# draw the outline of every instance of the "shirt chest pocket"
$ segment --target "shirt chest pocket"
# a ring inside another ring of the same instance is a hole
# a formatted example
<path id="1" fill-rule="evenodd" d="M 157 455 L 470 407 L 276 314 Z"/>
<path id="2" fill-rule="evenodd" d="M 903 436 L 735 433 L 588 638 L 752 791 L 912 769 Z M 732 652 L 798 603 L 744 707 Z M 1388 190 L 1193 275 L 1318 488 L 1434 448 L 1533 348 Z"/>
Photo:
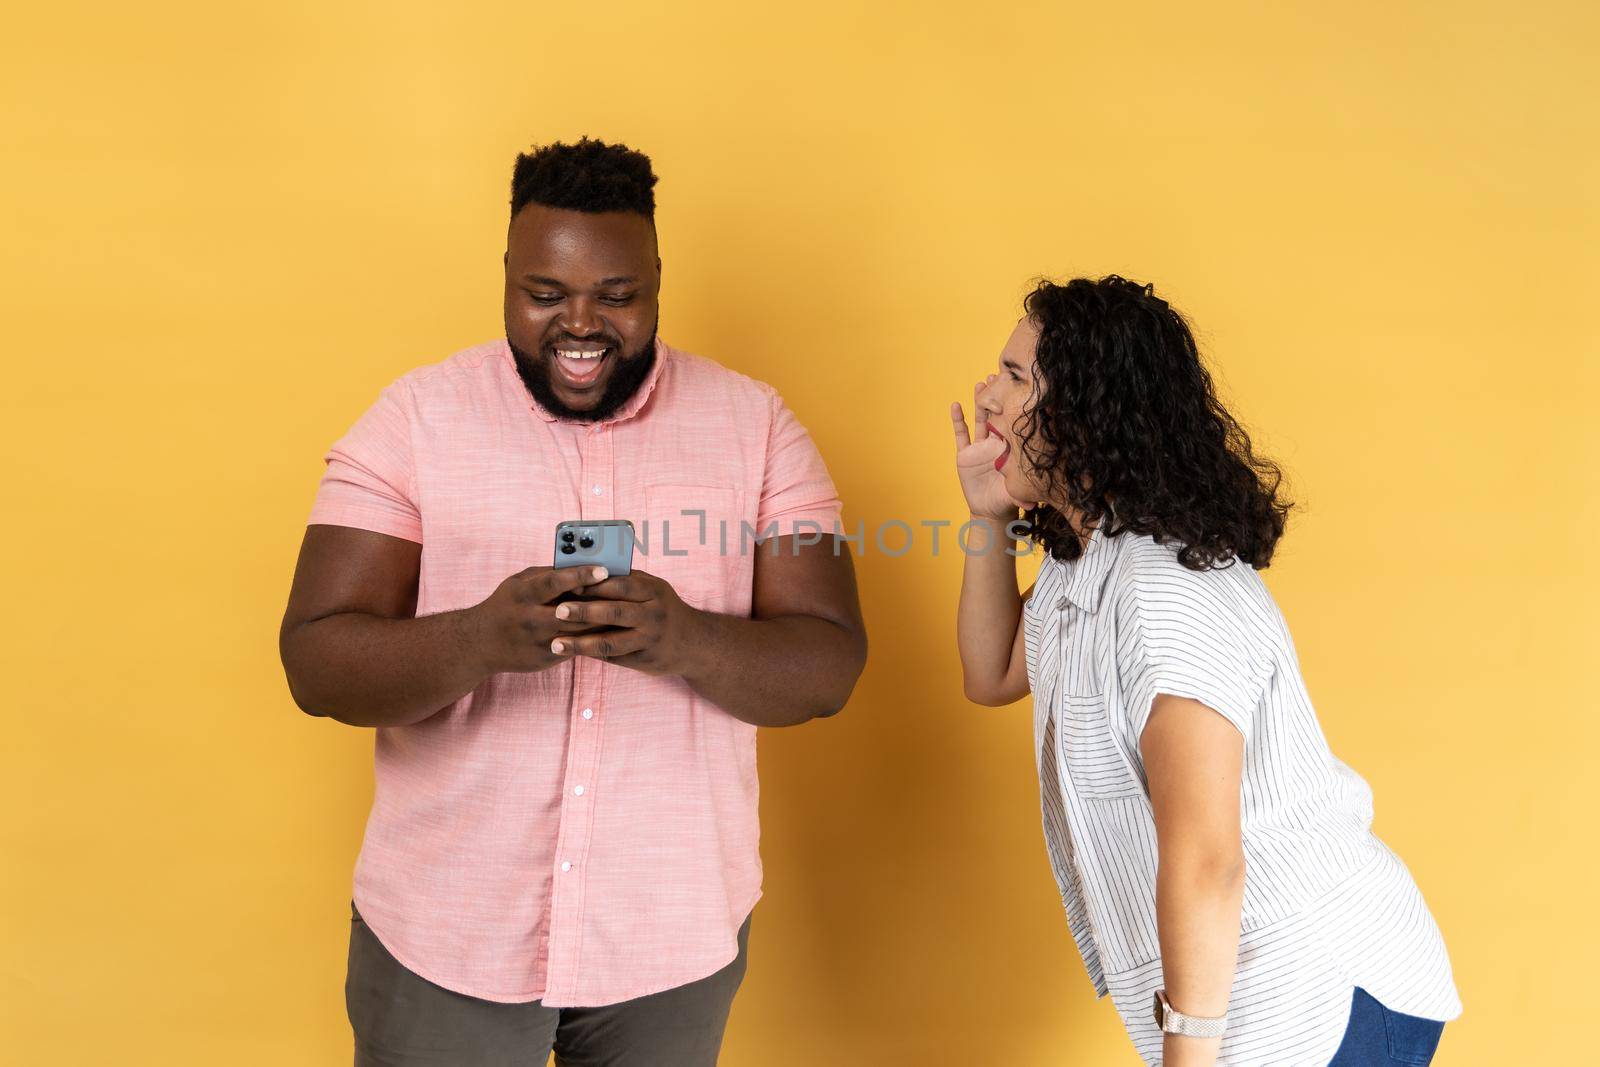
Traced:
<path id="1" fill-rule="evenodd" d="M 1108 716 L 1106 695 L 1085 695 L 1063 694 L 1060 700 L 1059 758 L 1079 795 L 1088 800 L 1113 800 L 1141 796 L 1144 789 L 1113 731 Z"/>
<path id="2" fill-rule="evenodd" d="M 636 532 L 637 544 L 634 566 L 668 581 L 685 604 L 707 611 L 743 615 L 749 612 L 754 545 L 743 510 L 744 493 L 732 488 L 658 483 L 645 488 L 646 515 Z"/>

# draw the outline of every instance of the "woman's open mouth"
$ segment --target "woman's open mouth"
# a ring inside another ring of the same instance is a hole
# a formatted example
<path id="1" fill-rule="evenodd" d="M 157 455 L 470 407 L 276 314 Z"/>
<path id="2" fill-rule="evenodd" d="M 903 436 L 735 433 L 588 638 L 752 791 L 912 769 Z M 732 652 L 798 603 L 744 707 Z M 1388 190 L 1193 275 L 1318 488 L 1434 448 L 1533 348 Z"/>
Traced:
<path id="1" fill-rule="evenodd" d="M 611 352 L 610 347 L 576 346 L 561 346 L 553 349 L 552 364 L 564 384 L 573 389 L 586 389 L 598 380 Z"/>
<path id="2" fill-rule="evenodd" d="M 1002 469 L 1008 460 L 1011 452 L 1011 447 L 1008 440 L 1004 437 L 1000 435 L 1000 439 L 1003 446 L 1003 451 L 994 462 L 994 467 L 998 472 Z M 996 432 L 991 429 L 991 433 Z"/>

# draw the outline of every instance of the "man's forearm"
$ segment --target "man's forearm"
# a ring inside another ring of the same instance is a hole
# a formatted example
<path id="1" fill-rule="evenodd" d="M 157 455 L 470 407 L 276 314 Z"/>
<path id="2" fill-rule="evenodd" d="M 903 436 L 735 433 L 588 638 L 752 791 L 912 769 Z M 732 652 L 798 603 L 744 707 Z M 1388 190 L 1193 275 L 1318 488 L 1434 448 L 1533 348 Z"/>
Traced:
<path id="1" fill-rule="evenodd" d="M 682 676 L 692 689 L 739 719 L 757 726 L 787 726 L 835 713 L 844 706 L 865 664 L 865 639 L 845 627 L 820 617 L 802 615 L 756 620 L 696 610 L 691 661 Z"/>
<path id="2" fill-rule="evenodd" d="M 282 636 L 282 655 L 290 688 L 297 704 L 306 712 L 358 726 L 410 725 L 432 716 L 481 684 L 490 673 L 483 664 L 479 637 L 470 608 L 409 619 L 392 619 L 354 612 L 342 613 L 300 624 Z"/>

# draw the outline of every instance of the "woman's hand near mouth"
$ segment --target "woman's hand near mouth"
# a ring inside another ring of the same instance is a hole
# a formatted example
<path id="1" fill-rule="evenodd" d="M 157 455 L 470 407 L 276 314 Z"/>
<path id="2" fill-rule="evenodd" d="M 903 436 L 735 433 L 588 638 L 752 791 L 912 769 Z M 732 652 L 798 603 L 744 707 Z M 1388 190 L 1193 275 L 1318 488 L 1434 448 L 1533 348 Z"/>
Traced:
<path id="1" fill-rule="evenodd" d="M 956 446 L 956 469 L 966 500 L 972 515 L 1006 521 L 1015 517 L 1022 504 L 1011 497 L 1006 488 L 1004 476 L 996 463 L 1008 452 L 1008 445 L 1001 436 L 990 431 L 986 421 L 982 421 L 979 399 L 986 383 L 978 382 L 974 388 L 974 431 L 970 436 L 961 404 L 952 403 L 950 410 Z"/>
<path id="2" fill-rule="evenodd" d="M 956 447 L 956 469 L 978 534 L 964 548 L 963 578 L 957 614 L 957 644 L 963 672 L 963 690 L 968 699 L 987 706 L 1002 706 L 1020 699 L 1029 689 L 1024 632 L 1021 622 L 1025 595 L 1018 592 L 1016 558 L 1010 548 L 1017 539 L 1009 528 L 1021 504 L 1010 496 L 998 463 L 1006 451 L 1006 439 L 988 429 L 981 397 L 991 378 L 974 386 L 975 441 L 969 434 L 960 403 L 953 403 L 950 408 Z"/>

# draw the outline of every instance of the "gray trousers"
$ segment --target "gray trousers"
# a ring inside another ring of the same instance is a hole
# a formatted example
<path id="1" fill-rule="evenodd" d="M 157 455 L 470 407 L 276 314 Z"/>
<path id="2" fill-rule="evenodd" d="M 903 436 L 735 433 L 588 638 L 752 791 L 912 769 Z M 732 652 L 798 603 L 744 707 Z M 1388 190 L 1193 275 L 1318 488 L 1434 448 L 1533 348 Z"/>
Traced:
<path id="1" fill-rule="evenodd" d="M 444 989 L 410 972 L 388 952 L 353 908 L 346 991 L 347 1012 L 355 1035 L 355 1067 L 543 1067 L 553 1051 L 558 1067 L 715 1067 L 732 1001 L 746 971 L 749 918 L 739 931 L 739 955 L 719 972 L 689 984 L 609 1006 L 589 1008 L 546 1008 L 538 1001 L 509 1005 L 478 999 Z"/>

